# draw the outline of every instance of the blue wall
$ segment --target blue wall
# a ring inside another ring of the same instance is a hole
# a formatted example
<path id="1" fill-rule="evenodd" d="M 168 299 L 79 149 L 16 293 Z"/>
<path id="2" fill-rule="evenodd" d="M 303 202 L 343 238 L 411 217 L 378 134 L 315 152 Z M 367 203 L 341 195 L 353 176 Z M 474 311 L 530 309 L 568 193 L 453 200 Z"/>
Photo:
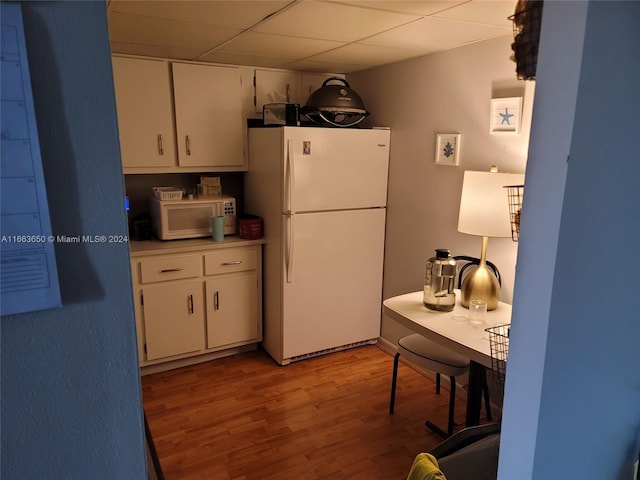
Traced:
<path id="1" fill-rule="evenodd" d="M 520 238 L 500 456 L 499 478 L 629 480 L 640 448 L 640 317 L 638 290 L 640 223 L 638 209 L 640 202 L 640 86 L 640 2 L 589 2 L 545 2 L 537 75 L 537 83 Z"/>
<path id="2" fill-rule="evenodd" d="M 20 480 L 51 478 L 80 479 L 143 479 L 146 474 L 140 385 L 136 350 L 128 248 L 126 243 L 107 244 L 56 244 L 56 252 L 63 304 L 62 308 L 1 318 L 1 478 Z M 30 66 L 53 231 L 54 235 L 109 235 L 126 234 L 126 220 L 123 208 L 124 191 L 120 161 L 105 3 L 101 2 L 24 2 L 23 11 Z"/>

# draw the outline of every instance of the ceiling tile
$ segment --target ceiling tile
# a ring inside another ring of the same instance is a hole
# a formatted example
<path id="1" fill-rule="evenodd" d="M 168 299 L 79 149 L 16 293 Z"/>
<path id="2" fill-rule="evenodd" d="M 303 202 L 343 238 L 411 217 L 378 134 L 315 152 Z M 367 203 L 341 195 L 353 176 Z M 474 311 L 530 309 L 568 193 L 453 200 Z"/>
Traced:
<path id="1" fill-rule="evenodd" d="M 201 57 L 197 60 L 207 62 L 238 65 L 264 67 L 278 68 L 291 61 L 291 58 L 279 57 L 273 57 L 254 55 L 248 55 L 233 53 L 212 52 Z"/>
<path id="2" fill-rule="evenodd" d="M 512 22 L 507 18 L 515 12 L 515 0 L 474 0 L 472 1 L 436 14 L 433 16 L 474 23 L 500 26 L 510 28 L 512 27 Z"/>
<path id="3" fill-rule="evenodd" d="M 165 46 L 160 46 L 111 42 L 111 49 L 113 53 L 144 56 L 185 60 L 196 60 L 203 52 L 202 50 Z"/>
<path id="4" fill-rule="evenodd" d="M 213 28 L 209 25 L 137 16 L 112 12 L 110 16 L 110 35 L 111 41 L 119 43 L 130 43 L 172 47 L 198 49 L 205 51 L 216 46 L 240 33 L 242 31 L 237 29 L 218 27 Z"/>
<path id="5" fill-rule="evenodd" d="M 342 74 L 353 73 L 357 71 L 365 70 L 372 67 L 367 65 L 348 64 L 325 62 L 319 62 L 306 59 L 289 63 L 282 66 L 284 68 L 303 71 L 307 72 L 328 73 Z"/>
<path id="6" fill-rule="evenodd" d="M 324 39 L 346 42 L 354 41 L 412 21 L 420 17 L 413 15 L 387 12 L 328 2 L 305 1 L 297 4 L 270 19 L 255 29 L 260 32 L 295 36 L 300 37 Z"/>
<path id="7" fill-rule="evenodd" d="M 164 0 L 160 1 L 138 0 L 108 0 L 108 10 L 112 52 L 118 53 L 229 64 L 296 69 L 317 72 L 348 73 L 452 48 L 502 35 L 512 35 L 512 24 L 507 18 L 515 8 L 515 0 Z"/>
<path id="8" fill-rule="evenodd" d="M 360 44 L 350 44 L 343 47 L 313 56 L 308 60 L 315 61 L 348 64 L 353 63 L 363 65 L 372 66 L 384 63 L 392 63 L 410 58 L 424 55 L 424 53 L 419 51 Z"/>
<path id="9" fill-rule="evenodd" d="M 280 35 L 271 35 L 263 33 L 252 32 L 248 32 L 229 42 L 219 49 L 219 53 L 238 53 L 248 55 L 252 55 L 276 57 L 299 58 L 309 56 L 334 48 L 344 45 L 344 43 L 332 41 L 311 39 L 307 38 L 297 38 Z"/>
<path id="10" fill-rule="evenodd" d="M 265 0 L 259 1 L 217 0 L 213 1 L 173 0 L 154 1 L 144 0 L 114 0 L 109 5 L 109 11 L 143 16 L 214 25 L 219 25 L 233 28 L 246 29 L 254 25 L 269 15 L 292 3 L 292 0 L 269 1 Z"/>
<path id="11" fill-rule="evenodd" d="M 511 28 L 451 21 L 452 20 L 430 17 L 425 18 L 404 26 L 368 38 L 358 43 L 374 45 L 417 50 L 428 53 L 447 49 L 473 42 L 508 34 L 512 32 Z"/>
<path id="12" fill-rule="evenodd" d="M 332 2 L 349 4 L 363 7 L 372 8 L 389 11 L 406 13 L 424 16 L 433 14 L 445 10 L 454 6 L 468 2 L 469 0 L 328 0 Z"/>

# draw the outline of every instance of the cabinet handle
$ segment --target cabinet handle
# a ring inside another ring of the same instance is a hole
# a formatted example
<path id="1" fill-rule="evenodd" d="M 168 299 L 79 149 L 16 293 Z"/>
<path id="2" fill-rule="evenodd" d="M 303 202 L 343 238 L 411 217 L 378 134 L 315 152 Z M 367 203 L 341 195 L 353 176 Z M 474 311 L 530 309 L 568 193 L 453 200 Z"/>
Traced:
<path id="1" fill-rule="evenodd" d="M 193 296 L 191 293 L 188 297 L 188 308 L 189 314 L 193 314 L 194 312 L 194 307 Z"/>
<path id="2" fill-rule="evenodd" d="M 229 266 L 242 264 L 242 261 L 238 261 L 240 260 L 236 261 L 230 262 L 225 262 L 221 263 L 221 266 Z"/>
<path id="3" fill-rule="evenodd" d="M 160 274 L 161 273 L 178 272 L 183 270 L 183 268 L 172 268 L 170 269 L 164 269 L 160 270 Z"/>
<path id="4" fill-rule="evenodd" d="M 286 84 L 286 102 L 289 103 L 290 103 L 290 84 Z"/>
<path id="5" fill-rule="evenodd" d="M 158 134 L 157 139 L 158 137 L 158 149 L 159 155 L 164 155 L 164 147 L 162 134 Z"/>
<path id="6" fill-rule="evenodd" d="M 190 144 L 190 140 L 189 135 L 186 135 L 185 138 L 186 153 L 187 155 L 191 155 Z"/>
<path id="7" fill-rule="evenodd" d="M 219 310 L 219 293 L 217 290 L 214 294 L 214 310 Z"/>

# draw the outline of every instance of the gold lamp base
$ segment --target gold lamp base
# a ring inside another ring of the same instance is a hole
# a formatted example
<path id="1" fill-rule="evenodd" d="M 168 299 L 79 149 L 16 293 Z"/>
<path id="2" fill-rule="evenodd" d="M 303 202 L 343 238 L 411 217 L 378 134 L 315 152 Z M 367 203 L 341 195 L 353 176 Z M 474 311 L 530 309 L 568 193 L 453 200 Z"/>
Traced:
<path id="1" fill-rule="evenodd" d="M 482 237 L 482 243 L 481 258 L 478 267 L 467 275 L 463 280 L 461 287 L 461 303 L 464 307 L 469 308 L 469 302 L 473 299 L 483 299 L 487 304 L 487 309 L 492 310 L 496 309 L 498 305 L 500 296 L 500 286 L 496 277 L 486 264 L 486 253 L 488 237 Z"/>

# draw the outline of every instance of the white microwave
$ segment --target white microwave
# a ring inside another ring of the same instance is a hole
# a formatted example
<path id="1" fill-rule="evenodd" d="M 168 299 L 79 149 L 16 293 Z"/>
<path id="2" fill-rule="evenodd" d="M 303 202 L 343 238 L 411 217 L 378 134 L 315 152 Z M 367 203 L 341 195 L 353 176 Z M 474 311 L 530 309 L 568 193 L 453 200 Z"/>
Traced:
<path id="1" fill-rule="evenodd" d="M 211 221 L 211 216 L 224 216 L 224 235 L 236 234 L 236 202 L 234 197 L 222 196 L 218 198 L 207 198 L 172 200 L 161 200 L 151 196 L 151 214 L 153 231 L 159 239 L 169 240 L 212 236 Z"/>

